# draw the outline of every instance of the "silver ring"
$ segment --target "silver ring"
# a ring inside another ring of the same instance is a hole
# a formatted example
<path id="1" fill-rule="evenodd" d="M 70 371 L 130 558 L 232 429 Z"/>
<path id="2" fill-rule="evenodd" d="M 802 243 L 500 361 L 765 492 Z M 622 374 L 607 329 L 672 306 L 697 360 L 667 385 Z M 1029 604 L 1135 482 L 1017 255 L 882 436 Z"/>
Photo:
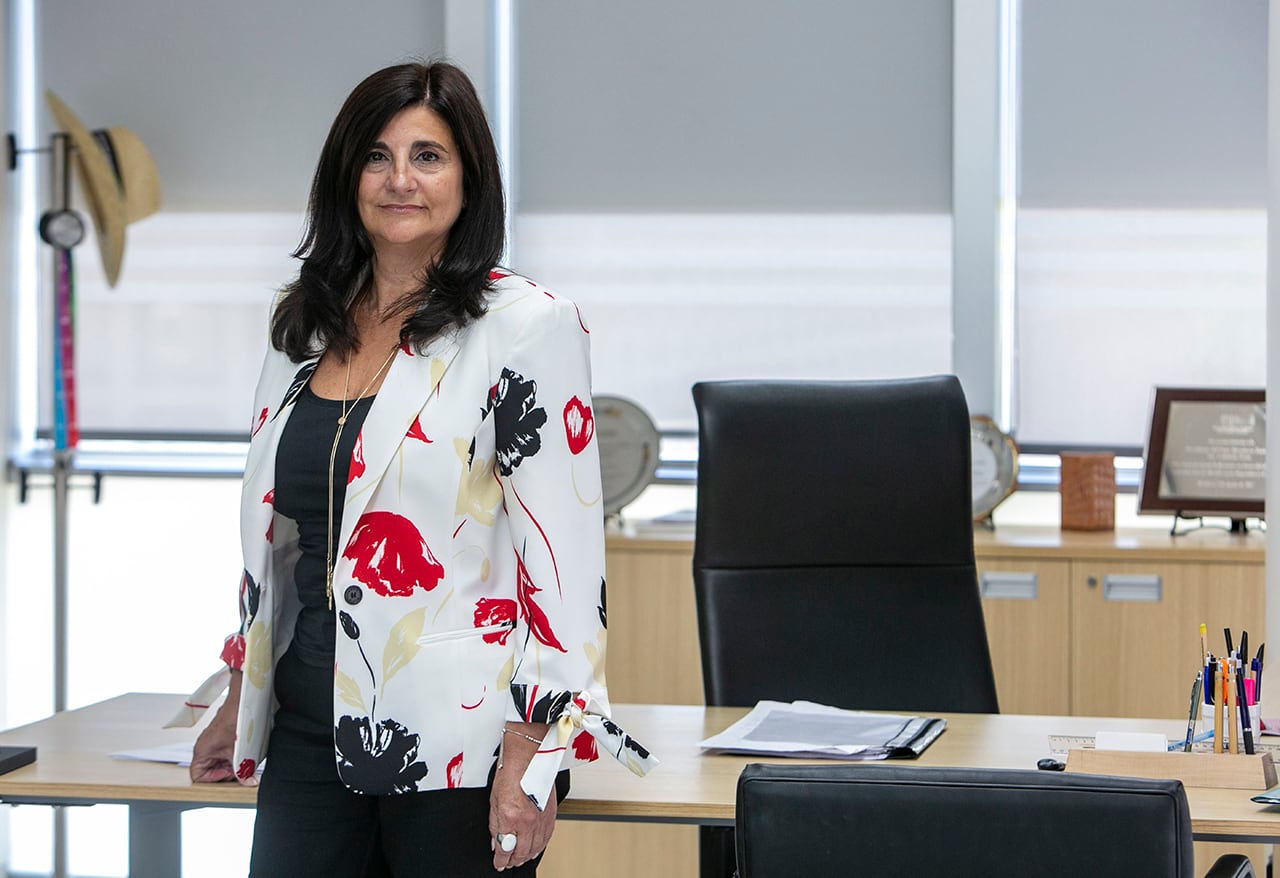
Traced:
<path id="1" fill-rule="evenodd" d="M 517 842 L 517 838 L 515 834 L 507 834 L 499 833 L 496 837 L 497 844 L 503 852 L 509 853 L 515 850 Z"/>

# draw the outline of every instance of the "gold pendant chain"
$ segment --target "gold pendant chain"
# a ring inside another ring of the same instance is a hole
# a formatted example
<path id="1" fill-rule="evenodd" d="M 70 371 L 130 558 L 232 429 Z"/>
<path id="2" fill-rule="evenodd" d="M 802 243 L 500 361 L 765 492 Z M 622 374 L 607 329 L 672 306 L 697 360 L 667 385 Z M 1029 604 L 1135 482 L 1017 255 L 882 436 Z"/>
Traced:
<path id="1" fill-rule="evenodd" d="M 333 528 L 334 524 L 334 490 L 336 457 L 343 430 L 348 416 L 355 406 L 370 390 L 392 361 L 400 345 L 398 341 L 365 387 L 348 406 L 348 395 L 351 366 L 351 357 L 347 357 L 341 413 L 337 421 L 337 427 L 329 459 L 328 476 L 328 520 L 326 550 L 326 594 L 329 610 L 333 610 L 334 540 Z"/>

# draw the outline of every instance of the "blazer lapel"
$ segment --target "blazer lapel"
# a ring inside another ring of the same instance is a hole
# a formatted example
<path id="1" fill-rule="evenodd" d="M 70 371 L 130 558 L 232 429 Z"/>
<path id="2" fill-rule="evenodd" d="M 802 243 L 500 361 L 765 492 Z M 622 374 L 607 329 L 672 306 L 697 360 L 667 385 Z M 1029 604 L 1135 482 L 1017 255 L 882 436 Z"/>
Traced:
<path id="1" fill-rule="evenodd" d="M 408 436 L 422 430 L 420 414 L 437 396 L 441 379 L 456 356 L 460 346 L 455 334 L 445 338 L 438 338 L 421 354 L 407 352 L 403 347 L 397 354 L 364 422 L 350 471 L 342 474 L 348 478 L 341 529 L 338 546 L 345 547 L 356 524 L 367 507 L 375 489 Z"/>
<path id="2" fill-rule="evenodd" d="M 318 362 L 318 358 L 294 365 L 282 354 L 272 363 L 273 373 L 268 383 L 272 390 L 271 395 L 263 400 L 264 408 L 255 421 L 255 432 L 247 453 L 241 503 L 242 537 L 247 561 L 251 545 L 258 545 L 263 552 L 267 552 L 274 508 L 272 495 L 275 487 L 275 461 L 278 444 L 298 394 Z M 263 571 L 256 568 L 253 575 L 261 576 Z"/>

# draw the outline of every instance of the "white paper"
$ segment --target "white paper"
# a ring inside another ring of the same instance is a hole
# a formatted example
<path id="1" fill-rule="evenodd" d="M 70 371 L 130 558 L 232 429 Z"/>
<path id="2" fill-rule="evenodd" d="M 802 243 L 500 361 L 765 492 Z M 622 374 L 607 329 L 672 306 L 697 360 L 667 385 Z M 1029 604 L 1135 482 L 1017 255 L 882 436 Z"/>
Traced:
<path id="1" fill-rule="evenodd" d="M 115 752 L 110 754 L 112 758 L 124 760 L 169 763 L 185 767 L 191 765 L 194 742 L 186 741 L 153 747 Z"/>
<path id="2" fill-rule="evenodd" d="M 931 721 L 928 717 L 897 715 L 846 710 L 805 701 L 786 703 L 762 700 L 747 715 L 724 731 L 699 742 L 704 749 L 751 753 L 772 753 L 783 755 L 845 759 L 872 760 L 887 758 L 891 751 L 885 744 L 912 735 Z M 939 720 L 939 732 L 946 724 Z"/>
<path id="3" fill-rule="evenodd" d="M 1095 749 L 1102 750 L 1144 752 L 1166 752 L 1170 749 L 1168 739 L 1164 734 L 1140 732 L 1106 731 L 1099 731 L 1095 736 Z"/>

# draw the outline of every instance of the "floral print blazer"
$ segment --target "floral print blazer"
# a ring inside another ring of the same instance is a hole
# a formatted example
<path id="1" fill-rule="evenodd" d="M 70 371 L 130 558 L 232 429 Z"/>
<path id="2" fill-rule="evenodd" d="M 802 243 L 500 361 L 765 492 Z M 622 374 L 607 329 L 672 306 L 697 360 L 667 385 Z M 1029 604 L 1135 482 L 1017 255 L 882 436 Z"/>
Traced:
<path id="1" fill-rule="evenodd" d="M 521 783 L 540 808 L 547 803 L 559 767 L 596 758 L 601 747 L 641 774 L 653 758 L 610 721 L 605 682 L 606 623 L 601 485 L 590 392 L 588 331 L 575 305 L 524 278 L 495 272 L 487 313 L 458 332 L 436 339 L 421 354 L 405 346 L 398 351 L 363 425 L 350 461 L 338 464 L 347 482 L 333 583 L 337 636 L 333 694 L 335 759 L 342 782 L 363 794 L 484 786 L 498 751 L 504 720 L 553 724 Z M 273 716 L 273 670 L 289 644 L 298 608 L 291 572 L 298 556 L 296 525 L 272 509 L 276 448 L 294 402 L 317 362 L 296 364 L 274 349 L 267 354 L 257 390 L 241 507 L 244 566 L 240 588 L 241 627 L 226 643 L 222 658 L 243 673 L 234 762 L 242 777 L 252 773 L 265 754 Z"/>

